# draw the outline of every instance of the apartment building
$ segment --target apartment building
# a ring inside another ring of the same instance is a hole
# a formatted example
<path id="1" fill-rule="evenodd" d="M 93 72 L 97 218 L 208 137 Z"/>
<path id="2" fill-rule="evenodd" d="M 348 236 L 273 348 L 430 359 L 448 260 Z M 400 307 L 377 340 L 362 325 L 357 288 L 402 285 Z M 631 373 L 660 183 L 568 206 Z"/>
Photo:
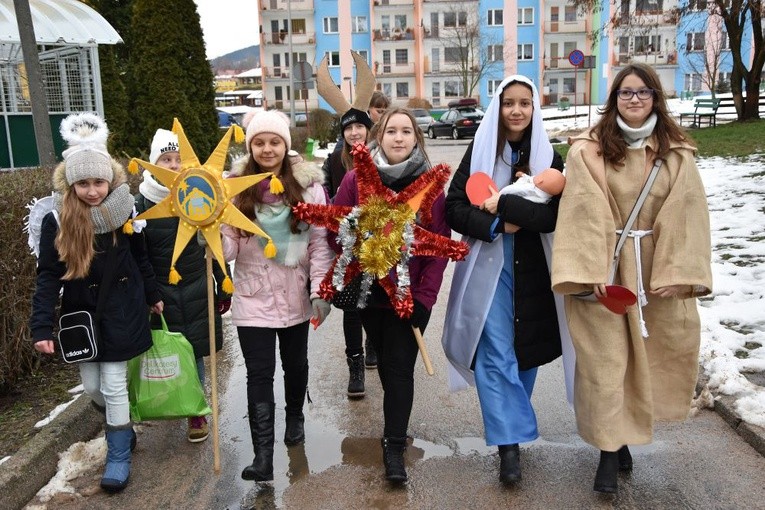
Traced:
<path id="1" fill-rule="evenodd" d="M 376 75 L 377 87 L 388 95 L 394 104 L 403 105 L 411 98 L 425 98 L 435 107 L 445 107 L 449 100 L 469 95 L 487 105 L 504 76 L 517 73 L 531 77 L 540 88 L 543 104 L 555 104 L 563 95 L 575 104 L 603 103 L 614 75 L 627 63 L 644 62 L 655 68 L 669 94 L 708 89 L 702 76 L 704 64 L 715 52 L 722 55 L 719 64 L 720 79 L 728 81 L 732 64 L 723 27 L 708 17 L 705 0 L 692 0 L 699 16 L 685 16 L 681 24 L 672 11 L 679 0 L 622 0 L 611 3 L 600 13 L 583 14 L 565 0 L 260 0 L 261 28 L 260 40 L 264 101 L 270 106 L 288 110 L 292 87 L 296 110 L 328 107 L 313 88 L 305 89 L 290 83 L 290 70 L 296 62 L 306 61 L 315 69 L 324 56 L 328 58 L 330 75 L 352 102 L 356 77 L 350 49 L 363 55 Z M 623 22 L 594 41 L 590 34 L 614 13 Z M 568 56 L 576 49 L 587 57 L 588 68 L 572 66 Z"/>

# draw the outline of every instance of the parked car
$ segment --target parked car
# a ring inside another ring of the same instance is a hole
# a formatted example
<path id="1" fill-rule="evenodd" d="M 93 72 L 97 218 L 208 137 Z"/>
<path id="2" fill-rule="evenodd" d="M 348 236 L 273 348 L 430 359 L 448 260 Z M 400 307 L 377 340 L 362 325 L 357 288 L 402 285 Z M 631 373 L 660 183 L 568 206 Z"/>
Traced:
<path id="1" fill-rule="evenodd" d="M 428 135 L 432 140 L 440 136 L 450 136 L 456 140 L 466 136 L 474 136 L 477 129 L 484 115 L 475 99 L 466 98 L 449 102 L 449 109 L 441 116 L 439 120 L 432 122 L 427 129 Z"/>
<path id="2" fill-rule="evenodd" d="M 427 132 L 428 128 L 432 123 L 433 119 L 427 109 L 421 108 L 413 108 L 411 111 L 415 118 L 417 125 L 423 133 Z"/>

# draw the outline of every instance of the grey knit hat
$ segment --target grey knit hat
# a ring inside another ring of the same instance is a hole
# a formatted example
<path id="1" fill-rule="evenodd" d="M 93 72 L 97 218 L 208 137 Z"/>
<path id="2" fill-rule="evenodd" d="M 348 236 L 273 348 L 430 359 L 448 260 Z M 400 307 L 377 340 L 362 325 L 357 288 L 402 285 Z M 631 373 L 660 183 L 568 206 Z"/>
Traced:
<path id="1" fill-rule="evenodd" d="M 105 122 L 95 114 L 89 113 L 78 113 L 67 116 L 61 123 L 60 130 L 62 136 L 69 146 L 63 153 L 66 170 L 65 174 L 67 182 L 70 186 L 76 182 L 89 178 L 102 179 L 111 182 L 114 176 L 112 165 L 112 159 L 107 150 L 106 144 L 109 132 Z"/>

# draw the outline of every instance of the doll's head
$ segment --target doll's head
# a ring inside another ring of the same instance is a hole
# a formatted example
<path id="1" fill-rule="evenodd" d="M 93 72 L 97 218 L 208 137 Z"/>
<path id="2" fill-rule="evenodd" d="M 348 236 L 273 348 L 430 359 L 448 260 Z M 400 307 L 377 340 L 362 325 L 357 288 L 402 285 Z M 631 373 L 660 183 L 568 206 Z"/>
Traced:
<path id="1" fill-rule="evenodd" d="M 564 190 L 566 179 L 560 171 L 549 167 L 533 177 L 533 181 L 536 187 L 551 195 L 559 195 Z"/>

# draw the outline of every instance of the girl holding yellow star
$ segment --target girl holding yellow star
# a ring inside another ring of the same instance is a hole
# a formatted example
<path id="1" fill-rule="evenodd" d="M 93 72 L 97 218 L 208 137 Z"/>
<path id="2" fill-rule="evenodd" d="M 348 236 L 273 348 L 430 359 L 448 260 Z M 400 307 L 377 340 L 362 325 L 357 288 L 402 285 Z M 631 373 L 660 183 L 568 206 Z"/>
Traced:
<path id="1" fill-rule="evenodd" d="M 275 178 L 267 178 L 239 193 L 232 201 L 239 211 L 268 233 L 276 250 L 269 250 L 265 240 L 241 229 L 226 225 L 222 227 L 224 255 L 227 261 L 235 261 L 234 276 L 235 289 L 232 302 L 232 322 L 236 325 L 247 372 L 248 415 L 255 457 L 252 464 L 244 469 L 241 475 L 245 480 L 264 481 L 273 480 L 274 420 L 275 403 L 273 385 L 277 336 L 284 375 L 286 420 L 284 443 L 290 447 L 305 441 L 303 408 L 308 379 L 307 343 L 309 319 L 317 328 L 329 314 L 330 305 L 319 297 L 319 285 L 331 266 L 334 255 L 327 242 L 326 229 L 300 222 L 291 211 L 296 203 L 327 204 L 321 169 L 308 162 L 292 165 L 287 156 L 291 143 L 288 118 L 277 111 L 261 111 L 245 118 L 247 157 L 232 168 L 231 177 L 273 173 Z"/>

